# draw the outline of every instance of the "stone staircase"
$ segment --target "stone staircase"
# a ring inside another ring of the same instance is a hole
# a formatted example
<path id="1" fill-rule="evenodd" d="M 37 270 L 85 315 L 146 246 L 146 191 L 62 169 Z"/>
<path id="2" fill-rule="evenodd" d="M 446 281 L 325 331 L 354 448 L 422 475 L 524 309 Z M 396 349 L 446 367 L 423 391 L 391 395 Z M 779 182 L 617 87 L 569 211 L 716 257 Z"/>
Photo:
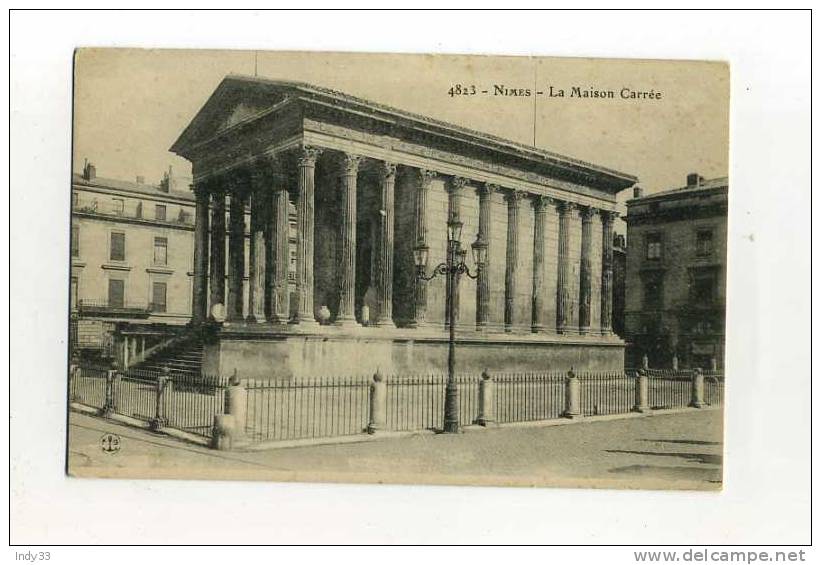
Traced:
<path id="1" fill-rule="evenodd" d="M 162 372 L 167 366 L 173 375 L 179 375 L 185 377 L 200 377 L 202 368 L 203 345 L 201 341 L 195 338 L 187 338 L 177 343 L 160 351 L 133 367 L 135 369 L 156 372 Z"/>

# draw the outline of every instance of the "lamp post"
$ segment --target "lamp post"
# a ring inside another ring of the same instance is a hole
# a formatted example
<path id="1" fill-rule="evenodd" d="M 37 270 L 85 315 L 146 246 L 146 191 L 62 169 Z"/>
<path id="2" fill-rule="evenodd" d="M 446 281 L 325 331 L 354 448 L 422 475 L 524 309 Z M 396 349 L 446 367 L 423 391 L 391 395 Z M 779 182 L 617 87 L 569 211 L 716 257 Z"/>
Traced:
<path id="1" fill-rule="evenodd" d="M 487 242 L 480 240 L 479 235 L 472 245 L 472 252 L 476 268 L 476 274 L 471 273 L 464 260 L 467 251 L 461 248 L 461 233 L 463 225 L 454 214 L 450 218 L 447 224 L 447 261 L 436 266 L 430 275 L 426 274 L 429 248 L 423 244 L 414 248 L 414 259 L 417 271 L 416 275 L 418 279 L 429 281 L 439 275 L 446 276 L 447 310 L 447 317 L 449 329 L 448 354 L 448 371 L 445 402 L 443 432 L 456 434 L 459 430 L 459 404 L 458 391 L 455 380 L 455 299 L 458 294 L 459 277 L 464 274 L 473 279 L 477 278 L 484 267 L 487 253 Z"/>

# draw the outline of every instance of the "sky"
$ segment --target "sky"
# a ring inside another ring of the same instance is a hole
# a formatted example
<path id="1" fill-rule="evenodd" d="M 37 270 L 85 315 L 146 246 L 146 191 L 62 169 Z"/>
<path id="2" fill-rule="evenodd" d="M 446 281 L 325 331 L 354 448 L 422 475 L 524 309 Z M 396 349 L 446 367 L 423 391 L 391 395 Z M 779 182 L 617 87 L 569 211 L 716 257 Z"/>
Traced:
<path id="1" fill-rule="evenodd" d="M 86 158 L 95 164 L 98 176 L 127 180 L 143 175 L 147 182 L 157 182 L 171 165 L 176 177 L 191 177 L 191 163 L 167 151 L 227 73 L 311 83 L 555 152 L 637 176 L 646 194 L 684 185 L 687 173 L 697 172 L 706 178 L 728 175 L 729 67 L 717 62 L 479 56 L 372 54 L 356 53 L 186 50 L 84 49 L 75 53 L 75 119 L 73 169 L 79 173 Z M 585 90 L 614 91 L 615 99 L 570 97 L 573 85 Z M 620 99 L 621 89 L 661 92 L 661 99 Z M 531 96 L 493 96 L 496 85 L 509 89 L 531 89 Z M 451 96 L 448 91 L 457 85 L 477 89 L 478 94 Z M 554 94 L 563 89 L 566 97 L 534 95 L 537 90 L 548 94 L 552 85 Z M 633 194 L 627 189 L 619 197 L 622 202 Z"/>

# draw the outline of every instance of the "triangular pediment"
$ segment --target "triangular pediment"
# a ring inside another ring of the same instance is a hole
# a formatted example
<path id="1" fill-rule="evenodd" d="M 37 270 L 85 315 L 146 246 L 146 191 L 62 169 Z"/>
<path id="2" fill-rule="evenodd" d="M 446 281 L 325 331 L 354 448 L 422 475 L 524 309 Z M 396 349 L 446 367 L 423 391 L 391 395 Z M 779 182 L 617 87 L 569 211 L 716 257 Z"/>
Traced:
<path id="1" fill-rule="evenodd" d="M 210 139 L 224 130 L 251 119 L 285 99 L 290 89 L 287 85 L 282 85 L 250 80 L 240 77 L 226 77 L 217 88 L 169 150 L 187 158 L 190 148 L 205 140 Z"/>

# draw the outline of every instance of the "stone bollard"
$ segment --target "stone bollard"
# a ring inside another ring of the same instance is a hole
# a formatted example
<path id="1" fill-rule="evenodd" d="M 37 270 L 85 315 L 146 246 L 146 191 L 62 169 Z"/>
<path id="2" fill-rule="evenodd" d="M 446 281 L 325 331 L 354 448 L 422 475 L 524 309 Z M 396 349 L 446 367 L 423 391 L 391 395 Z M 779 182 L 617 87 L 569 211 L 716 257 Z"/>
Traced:
<path id="1" fill-rule="evenodd" d="M 213 449 L 229 451 L 233 449 L 235 445 L 241 444 L 236 432 L 237 429 L 235 417 L 230 414 L 216 414 L 214 417 L 211 445 Z"/>
<path id="2" fill-rule="evenodd" d="M 678 371 L 679 369 L 679 364 L 677 355 L 674 354 L 672 358 L 672 370 L 674 371 Z"/>
<path id="3" fill-rule="evenodd" d="M 169 371 L 165 367 L 163 375 L 158 378 L 156 386 L 155 399 L 155 416 L 150 422 L 150 428 L 154 431 L 161 431 L 167 422 L 164 398 L 168 390 L 170 383 Z"/>
<path id="4" fill-rule="evenodd" d="M 76 381 L 80 368 L 77 364 L 72 362 L 70 365 L 68 379 L 69 401 L 70 403 L 74 402 L 76 397 L 75 392 Z"/>
<path id="5" fill-rule="evenodd" d="M 702 408 L 704 405 L 704 377 L 700 367 L 693 370 L 691 385 L 691 399 L 690 406 L 696 408 Z"/>
<path id="6" fill-rule="evenodd" d="M 649 379 L 644 369 L 638 370 L 638 375 L 636 380 L 635 397 L 635 403 L 633 409 L 634 412 L 645 413 L 650 411 L 649 404 L 649 387 L 648 389 Z"/>
<path id="7" fill-rule="evenodd" d="M 386 428 L 386 419 L 387 415 L 386 411 L 387 389 L 386 382 L 381 374 L 379 370 L 373 376 L 373 380 L 370 386 L 370 410 L 369 423 L 367 429 L 367 434 L 374 434 Z"/>
<path id="8" fill-rule="evenodd" d="M 711 369 L 711 370 L 713 373 L 717 372 L 717 359 L 714 357 L 712 357 L 710 361 Z"/>
<path id="9" fill-rule="evenodd" d="M 479 384 L 479 414 L 476 423 L 485 427 L 496 425 L 495 414 L 495 399 L 494 392 L 495 384 L 490 374 L 486 370 L 482 374 L 482 379 Z"/>
<path id="10" fill-rule="evenodd" d="M 649 369 L 649 361 L 648 357 L 645 353 L 642 357 L 642 369 L 646 370 Z"/>
<path id="11" fill-rule="evenodd" d="M 235 385 L 231 384 L 226 388 L 225 395 L 226 413 L 233 416 L 236 428 L 235 433 L 235 439 L 240 443 L 244 441 L 247 421 L 247 391 L 237 378 Z"/>
<path id="12" fill-rule="evenodd" d="M 115 399 L 115 380 L 117 376 L 117 372 L 115 369 L 107 370 L 106 376 L 104 405 L 101 411 L 101 415 L 104 417 L 110 417 L 116 412 Z"/>
<path id="13" fill-rule="evenodd" d="M 580 406 L 580 382 L 571 368 L 567 375 L 565 382 L 565 410 L 562 415 L 564 418 L 577 419 L 582 417 Z"/>

